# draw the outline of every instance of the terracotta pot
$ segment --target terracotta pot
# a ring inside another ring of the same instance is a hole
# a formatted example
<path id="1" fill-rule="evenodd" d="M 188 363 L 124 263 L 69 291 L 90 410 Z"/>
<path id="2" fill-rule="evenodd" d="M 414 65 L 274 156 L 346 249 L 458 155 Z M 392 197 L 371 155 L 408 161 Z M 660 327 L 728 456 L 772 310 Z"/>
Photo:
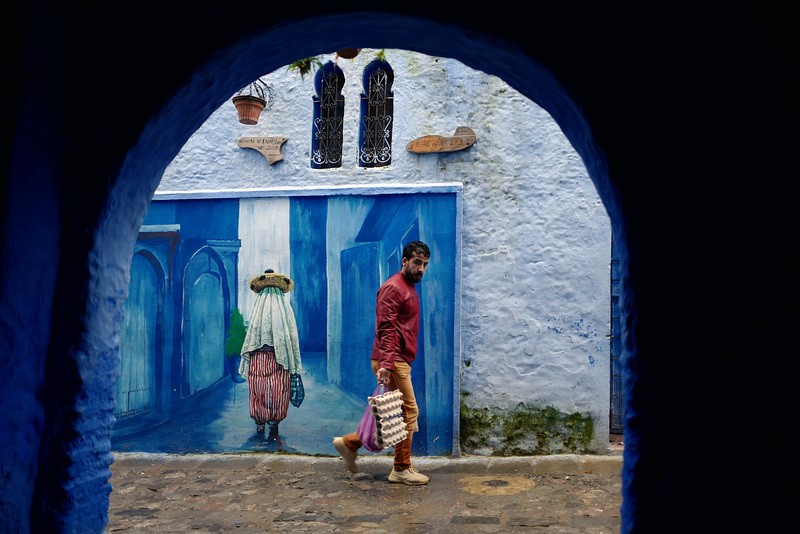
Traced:
<path id="1" fill-rule="evenodd" d="M 260 115 L 266 105 L 266 101 L 264 99 L 250 95 L 239 95 L 232 99 L 238 113 L 240 123 L 248 125 L 253 125 L 257 124 Z"/>
<path id="2" fill-rule="evenodd" d="M 352 59 L 356 57 L 359 53 L 361 49 L 359 48 L 345 48 L 337 51 L 337 55 L 342 58 L 348 59 Z"/>

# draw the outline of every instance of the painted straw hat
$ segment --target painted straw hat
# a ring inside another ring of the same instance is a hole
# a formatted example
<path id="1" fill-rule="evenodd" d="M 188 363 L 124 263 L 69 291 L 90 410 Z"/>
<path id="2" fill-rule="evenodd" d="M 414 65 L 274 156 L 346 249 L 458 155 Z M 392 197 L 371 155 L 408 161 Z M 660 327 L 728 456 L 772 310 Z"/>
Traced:
<path id="1" fill-rule="evenodd" d="M 291 279 L 283 275 L 276 273 L 271 269 L 267 269 L 264 273 L 252 278 L 249 284 L 250 289 L 256 293 L 260 293 L 265 287 L 276 287 L 285 293 L 291 291 L 293 287 L 293 283 Z"/>

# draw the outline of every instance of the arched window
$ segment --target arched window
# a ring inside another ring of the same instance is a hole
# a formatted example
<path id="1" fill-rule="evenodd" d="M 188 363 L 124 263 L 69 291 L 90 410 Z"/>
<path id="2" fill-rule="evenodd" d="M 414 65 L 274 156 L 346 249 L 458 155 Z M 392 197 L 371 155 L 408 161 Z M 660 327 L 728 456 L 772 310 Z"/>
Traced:
<path id="1" fill-rule="evenodd" d="M 318 169 L 341 167 L 342 161 L 343 129 L 344 110 L 345 100 L 341 92 L 345 81 L 345 77 L 342 70 L 335 64 L 330 61 L 317 71 L 314 82 L 314 87 L 316 94 L 313 98 L 314 111 L 313 118 L 313 129 L 311 159 L 311 167 Z"/>
<path id="2" fill-rule="evenodd" d="M 393 94 L 391 90 L 394 76 L 393 71 L 389 63 L 381 59 L 376 59 L 365 67 L 362 80 L 364 91 L 361 95 L 361 100 L 359 138 L 359 151 L 358 164 L 362 167 L 377 167 L 386 166 L 391 163 L 391 144 L 393 113 Z"/>

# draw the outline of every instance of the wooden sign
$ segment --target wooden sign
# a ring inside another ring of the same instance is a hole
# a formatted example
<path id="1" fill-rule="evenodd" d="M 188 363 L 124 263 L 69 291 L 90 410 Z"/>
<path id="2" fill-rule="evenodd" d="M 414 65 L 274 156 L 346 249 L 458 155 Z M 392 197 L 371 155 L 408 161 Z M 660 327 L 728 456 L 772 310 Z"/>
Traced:
<path id="1" fill-rule="evenodd" d="M 476 136 L 473 130 L 468 127 L 462 126 L 457 128 L 452 137 L 447 137 L 436 135 L 424 136 L 408 143 L 406 147 L 409 152 L 418 153 L 433 153 L 452 152 L 466 149 L 473 145 L 476 140 Z"/>
<path id="2" fill-rule="evenodd" d="M 272 165 L 277 162 L 283 160 L 283 156 L 281 152 L 282 145 L 289 139 L 284 137 L 248 137 L 239 139 L 237 143 L 239 147 L 246 148 L 250 148 L 256 150 L 266 157 L 269 164 Z"/>

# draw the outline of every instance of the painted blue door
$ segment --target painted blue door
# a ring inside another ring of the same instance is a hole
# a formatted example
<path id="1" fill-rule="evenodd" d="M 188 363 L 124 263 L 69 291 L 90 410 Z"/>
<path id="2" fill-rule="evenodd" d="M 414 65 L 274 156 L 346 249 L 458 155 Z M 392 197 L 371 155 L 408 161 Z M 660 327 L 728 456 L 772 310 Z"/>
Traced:
<path id="1" fill-rule="evenodd" d="M 156 335 L 158 316 L 158 275 L 154 267 L 146 257 L 138 253 L 132 258 L 130 286 L 121 330 L 120 351 L 120 376 L 117 383 L 115 418 L 122 419 L 143 415 L 154 411 L 157 397 L 155 374 L 157 350 Z"/>
<path id="2" fill-rule="evenodd" d="M 342 388 L 358 398 L 364 399 L 374 391 L 377 381 L 371 370 L 370 358 L 374 341 L 375 319 L 375 295 L 381 283 L 377 244 L 373 242 L 343 250 L 340 255 L 342 282 L 342 330 L 341 353 Z"/>
<path id="3" fill-rule="evenodd" d="M 184 284 L 183 339 L 184 348 L 183 361 L 184 383 L 184 397 L 206 388 L 225 376 L 225 357 L 224 349 L 225 329 L 225 318 L 229 314 L 224 297 L 223 282 L 225 278 L 216 257 L 208 248 L 194 256 L 187 265 Z"/>
<path id="4" fill-rule="evenodd" d="M 376 296 L 379 286 L 400 269 L 402 262 L 402 248 L 405 243 L 419 239 L 419 227 L 416 218 L 417 208 L 409 198 L 394 198 L 388 197 L 375 204 L 359 233 L 359 239 L 377 239 L 346 250 L 341 252 L 343 314 L 342 369 L 342 383 L 354 388 L 352 392 L 357 396 L 364 397 L 364 390 L 370 395 L 375 389 L 376 381 L 369 362 L 375 333 L 375 318 Z M 419 430 L 415 435 L 413 450 L 414 454 L 426 454 L 428 437 L 426 408 L 428 403 L 426 388 L 424 327 L 424 297 L 420 292 L 420 329 L 417 356 L 412 366 L 412 382 L 420 413 L 418 421 Z M 382 277 L 380 271 L 380 264 L 387 266 Z M 424 283 L 417 286 L 418 293 L 424 289 Z"/>

